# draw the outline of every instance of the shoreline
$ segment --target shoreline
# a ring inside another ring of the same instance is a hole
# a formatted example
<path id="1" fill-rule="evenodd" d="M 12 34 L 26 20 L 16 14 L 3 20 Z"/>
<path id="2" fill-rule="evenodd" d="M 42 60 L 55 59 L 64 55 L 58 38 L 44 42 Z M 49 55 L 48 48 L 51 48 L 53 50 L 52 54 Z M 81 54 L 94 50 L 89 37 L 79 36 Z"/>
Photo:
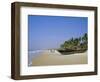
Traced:
<path id="1" fill-rule="evenodd" d="M 45 66 L 58 65 L 70 65 L 83 64 L 87 64 L 88 63 L 87 52 L 87 51 L 83 53 L 78 53 L 67 55 L 63 55 L 60 53 L 56 51 L 57 52 L 51 52 L 47 50 L 45 50 L 45 51 L 41 53 L 38 57 L 34 57 L 32 60 L 32 65 L 29 66 Z"/>

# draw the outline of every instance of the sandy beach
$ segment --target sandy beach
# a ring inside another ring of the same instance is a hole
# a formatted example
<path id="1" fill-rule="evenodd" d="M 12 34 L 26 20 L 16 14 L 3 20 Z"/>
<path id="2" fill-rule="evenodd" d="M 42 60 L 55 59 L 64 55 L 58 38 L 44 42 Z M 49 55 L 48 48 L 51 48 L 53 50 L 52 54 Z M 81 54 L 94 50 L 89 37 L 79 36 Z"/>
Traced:
<path id="1" fill-rule="evenodd" d="M 41 66 L 54 65 L 67 65 L 80 64 L 87 64 L 88 60 L 87 59 L 87 52 L 82 53 L 78 53 L 67 55 L 63 55 L 57 51 L 53 52 L 51 52 L 47 50 L 43 52 L 42 52 L 39 56 L 32 59 L 32 66 Z"/>

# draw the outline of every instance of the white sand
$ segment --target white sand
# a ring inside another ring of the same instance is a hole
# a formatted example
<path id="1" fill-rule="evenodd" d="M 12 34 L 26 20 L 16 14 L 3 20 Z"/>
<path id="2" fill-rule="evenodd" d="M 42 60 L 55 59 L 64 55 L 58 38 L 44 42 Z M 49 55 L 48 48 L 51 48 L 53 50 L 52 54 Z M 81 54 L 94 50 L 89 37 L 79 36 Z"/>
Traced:
<path id="1" fill-rule="evenodd" d="M 86 64 L 87 62 L 87 52 L 81 53 L 72 54 L 68 55 L 61 55 L 58 51 L 52 52 L 51 52 L 47 50 L 45 51 L 40 55 L 32 60 L 32 65 L 35 66 L 39 66 L 52 65 L 65 65 L 78 64 Z"/>

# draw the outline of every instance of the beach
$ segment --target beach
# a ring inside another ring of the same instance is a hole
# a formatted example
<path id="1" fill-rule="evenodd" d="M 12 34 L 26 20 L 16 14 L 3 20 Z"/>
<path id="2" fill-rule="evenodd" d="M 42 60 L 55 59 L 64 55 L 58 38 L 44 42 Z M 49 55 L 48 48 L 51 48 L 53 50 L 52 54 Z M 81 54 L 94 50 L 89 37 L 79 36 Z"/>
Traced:
<path id="1" fill-rule="evenodd" d="M 55 65 L 68 65 L 81 64 L 87 64 L 88 63 L 87 52 L 87 51 L 83 53 L 78 53 L 67 55 L 63 55 L 57 51 L 51 52 L 48 50 L 43 51 L 40 55 L 36 56 L 38 57 L 34 57 L 32 58 L 32 62 L 31 66 L 42 66 Z"/>

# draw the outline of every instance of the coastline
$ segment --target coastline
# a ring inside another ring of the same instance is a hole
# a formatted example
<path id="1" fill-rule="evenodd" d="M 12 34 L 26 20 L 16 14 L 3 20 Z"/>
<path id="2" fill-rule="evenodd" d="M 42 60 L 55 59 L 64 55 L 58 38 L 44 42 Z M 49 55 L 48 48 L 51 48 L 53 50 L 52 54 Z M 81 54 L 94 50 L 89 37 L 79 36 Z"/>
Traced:
<path id="1" fill-rule="evenodd" d="M 41 53 L 38 57 L 34 57 L 32 60 L 32 65 L 30 66 L 42 66 L 55 65 L 68 65 L 81 64 L 87 64 L 88 63 L 87 52 L 87 51 L 83 53 L 78 53 L 67 55 L 63 55 L 60 53 L 56 51 L 55 52 L 51 52 L 47 50 L 45 50 L 45 51 Z"/>

